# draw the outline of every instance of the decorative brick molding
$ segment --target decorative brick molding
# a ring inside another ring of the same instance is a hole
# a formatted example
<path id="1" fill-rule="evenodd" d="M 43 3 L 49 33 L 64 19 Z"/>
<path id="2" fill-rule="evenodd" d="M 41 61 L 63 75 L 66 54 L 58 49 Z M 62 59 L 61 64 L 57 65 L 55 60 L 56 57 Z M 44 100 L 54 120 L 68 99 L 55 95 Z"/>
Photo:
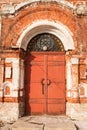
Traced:
<path id="1" fill-rule="evenodd" d="M 31 36 L 31 38 L 36 35 L 40 33 L 44 33 L 46 31 L 48 34 L 49 32 L 57 36 L 64 42 L 65 50 L 72 49 L 74 49 L 77 45 L 76 39 L 77 37 L 77 33 L 74 32 L 79 28 L 78 26 L 78 22 L 77 24 L 76 19 L 73 14 L 73 13 L 70 9 L 66 8 L 63 8 L 62 10 L 62 6 L 57 5 L 54 3 L 50 3 L 46 5 L 45 6 L 43 2 L 40 5 L 40 3 L 34 6 L 28 6 L 28 8 L 23 8 L 23 10 L 19 11 L 17 15 L 14 17 L 7 17 L 2 19 L 3 27 L 2 26 L 3 30 L 2 31 L 4 34 L 2 38 L 2 45 L 6 44 L 5 45 L 5 47 L 9 48 L 13 48 L 13 49 L 21 47 L 25 50 L 27 45 L 26 41 L 26 39 L 28 43 L 29 42 L 30 38 Z M 4 23 L 8 23 L 8 27 L 6 24 Z M 24 48 L 24 43 L 26 43 Z M 65 36 L 67 33 L 67 37 Z M 63 14 L 63 17 L 59 17 L 62 16 Z M 5 27 L 5 31 L 4 29 Z M 21 42 L 23 43 L 20 43 Z"/>
<path id="2" fill-rule="evenodd" d="M 1 12 L 0 13 L 3 15 L 9 14 L 13 14 L 20 10 L 22 8 L 28 6 L 34 5 L 35 3 L 35 5 L 39 3 L 40 2 L 44 3 L 45 4 L 52 3 L 50 2 L 54 3 L 53 2 L 57 4 L 61 4 L 59 5 L 64 6 L 71 9 L 75 9 L 77 7 L 71 3 L 67 1 L 59 0 L 32 0 L 34 1 L 30 0 L 24 0 L 26 1 L 22 0 L 22 1 L 19 0 L 19 2 L 14 2 L 14 1 L 10 3 L 15 3 L 16 6 L 13 5 L 8 2 L 5 2 L 5 4 L 2 2 L 3 3 L 1 7 Z"/>
<path id="3" fill-rule="evenodd" d="M 43 20 L 38 20 L 34 22 L 33 23 L 33 24 L 27 26 L 27 27 L 20 36 L 17 42 L 16 46 L 18 46 L 20 48 L 24 49 L 26 51 L 27 46 L 30 40 L 36 35 L 40 33 L 45 33 L 43 32 L 51 33 L 57 36 L 58 37 L 59 37 L 63 44 L 66 51 L 70 49 L 72 50 L 76 47 L 74 47 L 74 42 L 72 36 L 72 32 L 68 29 L 70 28 L 68 28 L 64 25 L 58 22 L 59 23 L 51 22 L 53 21 Z M 68 38 L 67 40 L 66 33 L 68 37 Z M 69 43 L 71 44 L 68 44 Z"/>
<path id="4" fill-rule="evenodd" d="M 82 120 L 86 120 L 87 118 L 87 103 L 82 104 L 84 103 L 67 103 L 66 111 L 66 115 L 67 115 L 73 119 L 79 120 L 77 119 Z"/>
<path id="5" fill-rule="evenodd" d="M 79 16 L 87 16 L 87 5 L 85 4 L 81 4 L 77 5 L 75 12 L 76 15 Z"/>

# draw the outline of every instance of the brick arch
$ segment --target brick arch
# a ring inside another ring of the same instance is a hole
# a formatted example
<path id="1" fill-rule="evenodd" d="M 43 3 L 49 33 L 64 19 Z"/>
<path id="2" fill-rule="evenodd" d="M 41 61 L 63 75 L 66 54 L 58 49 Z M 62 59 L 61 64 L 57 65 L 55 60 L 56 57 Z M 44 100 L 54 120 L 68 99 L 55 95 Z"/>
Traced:
<path id="1" fill-rule="evenodd" d="M 17 47 L 18 40 L 22 34 L 23 32 L 24 31 L 30 26 L 37 21 L 53 21 L 53 23 L 60 23 L 66 27 L 64 28 L 68 28 L 72 34 L 72 38 L 73 38 L 75 43 L 75 47 L 77 46 L 76 37 L 77 37 L 77 33 L 75 31 L 77 30 L 78 26 L 77 22 L 76 24 L 76 19 L 73 14 L 71 9 L 69 9 L 58 4 L 52 3 L 51 2 L 47 4 L 44 4 L 43 2 L 38 4 L 37 4 L 33 6 L 28 6 L 26 9 L 26 7 L 18 12 L 14 18 L 7 18 L 7 17 L 3 19 L 3 28 L 5 28 L 5 30 L 3 29 L 4 34 L 3 38 L 3 42 L 5 46 L 11 47 L 15 47 L 15 46 Z M 8 24 L 9 25 L 5 25 L 6 21 Z"/>
<path id="2" fill-rule="evenodd" d="M 62 42 L 65 50 L 67 51 L 68 50 L 73 50 L 74 48 L 74 42 L 72 37 L 72 33 L 71 32 L 67 27 L 60 23 L 56 23 L 51 21 L 45 20 L 40 20 L 42 21 L 37 21 L 31 25 L 27 27 L 28 28 L 24 31 L 23 32 L 19 39 L 18 40 L 16 45 L 20 48 L 24 49 L 26 52 L 27 46 L 28 44 L 31 39 L 35 36 L 42 33 L 48 33 L 53 34 L 59 38 Z"/>
<path id="3" fill-rule="evenodd" d="M 32 0 L 34 1 L 31 0 L 29 1 L 24 1 L 20 3 L 17 4 L 14 11 L 13 12 L 13 13 L 18 10 L 19 10 L 24 7 L 29 5 L 33 5 L 32 4 L 37 2 L 41 2 L 41 0 Z M 54 3 L 59 4 L 63 6 L 68 7 L 72 9 L 76 9 L 76 7 L 77 6 L 73 5 L 74 4 L 68 1 L 65 2 L 56 0 L 52 0 L 49 2 L 56 2 Z M 46 5 L 49 1 L 50 0 L 43 0 L 44 3 L 45 1 Z"/>

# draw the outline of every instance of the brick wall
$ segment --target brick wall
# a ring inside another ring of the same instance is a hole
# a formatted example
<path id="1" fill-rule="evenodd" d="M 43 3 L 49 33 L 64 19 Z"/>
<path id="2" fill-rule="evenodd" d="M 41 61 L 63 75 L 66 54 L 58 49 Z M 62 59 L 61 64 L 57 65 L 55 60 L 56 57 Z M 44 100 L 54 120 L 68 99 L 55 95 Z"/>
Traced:
<path id="1" fill-rule="evenodd" d="M 80 109 L 80 104 L 86 104 L 85 106 L 87 106 L 87 94 L 86 95 L 87 89 L 87 54 L 86 56 L 87 50 L 87 16 L 86 1 L 76 0 L 67 0 L 71 3 L 63 2 L 62 4 L 60 0 L 60 2 L 50 2 L 46 3 L 44 2 L 26 3 L 28 4 L 21 3 L 25 0 L 3 0 L 5 1 L 0 1 L 1 6 L 0 13 L 1 14 L 0 19 L 0 72 L 1 70 L 0 77 L 0 101 L 5 103 L 3 105 L 1 102 L 0 106 L 4 112 L 2 116 L 2 110 L 0 114 L 4 121 L 4 118 L 6 113 L 5 109 L 7 105 L 8 106 L 10 114 L 8 114 L 5 120 L 10 120 L 9 117 L 12 113 L 10 109 L 11 105 L 13 111 L 17 105 L 17 113 L 13 114 L 12 119 L 15 117 L 15 119 L 17 119 L 19 115 L 23 115 L 24 113 L 24 85 L 24 67 L 23 58 L 25 58 L 25 51 L 21 51 L 21 57 L 20 54 L 20 48 L 18 48 L 17 43 L 18 40 L 24 31 L 33 24 L 38 21 L 46 21 L 44 20 L 50 21 L 56 23 L 60 23 L 65 26 L 65 28 L 69 29 L 71 31 L 71 35 L 73 39 L 75 48 L 74 50 L 68 50 L 66 53 L 66 77 L 67 81 L 66 86 L 66 97 L 68 112 L 67 110 L 68 115 L 73 115 L 72 111 L 74 110 L 75 112 L 76 107 L 75 103 L 79 104 L 78 109 L 79 113 L 83 112 L 84 111 Z M 26 45 L 28 35 L 27 37 L 26 35 L 24 41 Z M 82 4 L 79 7 L 78 4 Z M 4 96 L 3 98 L 3 94 L 5 94 Z M 11 103 L 15 103 L 15 105 L 13 104 Z"/>
<path id="2" fill-rule="evenodd" d="M 80 16 L 79 17 L 74 14 L 74 11 L 71 9 L 61 5 L 53 3 L 49 4 L 41 3 L 35 3 L 31 5 L 33 6 L 26 7 L 23 9 L 17 12 L 15 17 L 15 14 L 13 15 L 2 16 L 2 34 L 5 34 L 3 35 L 2 36 L 2 45 L 8 48 L 12 46 L 15 46 L 20 35 L 21 35 L 22 31 L 26 29 L 29 24 L 31 25 L 34 21 L 40 20 L 44 20 L 55 21 L 55 22 L 59 21 L 63 24 L 67 26 L 71 31 L 73 33 L 73 37 L 75 44 L 76 50 L 77 52 L 77 46 L 80 50 L 80 43 L 84 43 L 84 48 L 83 46 L 84 51 L 85 51 L 87 44 L 86 45 L 87 39 L 87 38 L 85 34 L 87 33 L 87 23 L 86 25 L 87 20 L 86 17 Z"/>
<path id="3" fill-rule="evenodd" d="M 35 21 L 40 20 L 44 20 L 55 21 L 55 22 L 59 21 L 65 25 L 72 31 L 74 40 L 75 40 L 75 46 L 77 46 L 78 42 L 77 36 L 80 29 L 80 27 L 78 25 L 78 20 L 73 14 L 73 10 L 71 10 L 65 7 L 63 7 L 60 5 L 58 6 L 54 3 L 49 4 L 37 3 L 38 4 L 34 4 L 28 8 L 24 8 L 23 10 L 17 12 L 17 14 L 14 18 L 14 16 L 9 18 L 9 16 L 3 17 L 2 20 L 3 23 L 2 32 L 4 35 L 2 37 L 2 44 L 8 47 L 12 45 L 14 46 L 16 44 L 19 37 L 23 30 L 28 27 L 30 23 L 30 25 Z M 5 27 L 5 31 L 4 29 Z M 6 23 L 8 24 L 5 24 Z"/>

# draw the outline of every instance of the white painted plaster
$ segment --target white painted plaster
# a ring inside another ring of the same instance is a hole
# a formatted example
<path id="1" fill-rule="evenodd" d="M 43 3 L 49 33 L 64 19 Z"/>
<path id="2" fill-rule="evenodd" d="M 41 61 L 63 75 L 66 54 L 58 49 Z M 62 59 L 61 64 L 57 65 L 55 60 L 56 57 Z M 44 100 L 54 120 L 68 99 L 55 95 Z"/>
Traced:
<path id="1" fill-rule="evenodd" d="M 67 97 L 74 98 L 78 98 L 79 94 L 78 93 L 79 90 L 75 89 L 77 88 L 73 88 L 69 90 L 67 90 Z"/>
<path id="2" fill-rule="evenodd" d="M 87 85 L 86 83 L 85 90 L 85 97 L 87 97 Z"/>
<path id="3" fill-rule="evenodd" d="M 14 5 L 11 4 L 5 4 L 1 8 L 0 14 L 3 14 L 4 15 L 4 14 L 13 14 L 18 11 L 18 10 L 21 9 L 22 7 L 24 7 L 33 3 L 35 4 L 35 3 L 37 3 L 37 2 L 52 2 L 52 1 L 54 2 L 54 1 L 59 4 L 66 7 L 66 8 L 74 9 L 75 10 L 76 9 L 76 6 L 73 3 L 64 0 L 25 0 L 26 1 L 21 2 L 14 6 Z M 34 2 L 36 2 L 34 3 Z"/>
<path id="4" fill-rule="evenodd" d="M 72 88 L 72 71 L 71 66 L 72 68 L 71 62 L 68 60 L 66 64 L 66 82 L 67 90 L 69 90 L 73 89 Z M 71 92 L 69 91 L 68 94 L 69 95 L 71 95 Z"/>
<path id="5" fill-rule="evenodd" d="M 19 63 L 19 59 L 17 58 L 6 58 L 5 61 L 7 63 L 16 62 L 14 63 Z"/>
<path id="6" fill-rule="evenodd" d="M 81 4 L 77 6 L 76 11 L 77 15 L 83 15 L 83 16 L 87 15 L 87 5 L 85 4 Z"/>
<path id="7" fill-rule="evenodd" d="M 14 90 L 15 89 L 19 88 L 19 84 L 20 72 L 20 64 L 19 66 L 20 62 L 18 58 L 6 58 L 5 62 L 8 63 L 12 63 L 12 85 L 14 86 Z"/>
<path id="8" fill-rule="evenodd" d="M 67 92 L 66 95 L 67 93 L 66 97 L 71 97 L 71 91 L 67 91 Z"/>
<path id="9" fill-rule="evenodd" d="M 12 93 L 12 97 L 18 97 L 18 90 L 14 91 L 13 89 Z"/>
<path id="10" fill-rule="evenodd" d="M 12 84 L 14 87 L 14 89 L 24 88 L 24 61 L 19 59 L 20 58 L 6 58 L 5 62 L 8 63 L 12 63 Z"/>
<path id="11" fill-rule="evenodd" d="M 11 123 L 17 120 L 19 116 L 19 104 L 17 103 L 0 103 L 0 121 Z"/>
<path id="12" fill-rule="evenodd" d="M 78 90 L 76 88 L 72 88 L 71 93 L 71 98 L 78 98 Z"/>
<path id="13" fill-rule="evenodd" d="M 3 97 L 3 90 L 4 89 L 0 90 L 0 97 Z"/>
<path id="14" fill-rule="evenodd" d="M 73 35 L 71 31 L 70 31 L 68 27 L 59 22 L 56 23 L 56 22 L 45 20 L 41 20 L 37 21 L 34 21 L 30 26 L 29 24 L 20 36 L 17 42 L 16 46 L 20 47 L 18 48 L 23 48 L 25 51 L 27 48 L 27 46 L 29 42 L 32 38 L 38 34 L 43 33 L 50 33 L 56 35 L 62 42 L 66 51 L 68 50 L 72 50 L 75 49 L 74 44 L 73 37 L 72 39 Z"/>
<path id="15" fill-rule="evenodd" d="M 20 96 L 23 96 L 23 91 L 20 91 Z"/>
<path id="16" fill-rule="evenodd" d="M 5 70 L 5 78 L 11 78 L 11 67 L 6 67 Z"/>
<path id="17" fill-rule="evenodd" d="M 68 103 L 67 101 L 66 106 L 66 115 L 67 115 L 73 119 L 77 119 L 78 121 L 78 119 L 81 120 L 87 120 L 87 103 Z"/>
<path id="18" fill-rule="evenodd" d="M 58 2 L 56 3 L 63 5 L 61 6 L 65 6 L 68 7 L 72 9 L 76 9 L 76 7 L 73 3 L 63 0 L 25 0 L 25 1 L 18 4 L 15 8 L 16 11 L 23 7 L 24 6 L 31 4 L 35 2 L 53 2 L 51 1 L 55 2 L 53 1 Z"/>
<path id="19" fill-rule="evenodd" d="M 20 82 L 20 89 L 24 88 L 24 60 L 21 60 L 20 63 L 20 77 L 19 82 L 20 80 L 19 84 Z"/>
<path id="20" fill-rule="evenodd" d="M 4 14 L 11 14 L 15 13 L 15 7 L 10 4 L 3 4 L 1 7 L 1 13 Z"/>
<path id="21" fill-rule="evenodd" d="M 71 58 L 71 63 L 74 64 L 78 64 L 79 59 L 77 58 Z"/>
<path id="22" fill-rule="evenodd" d="M 0 65 L 0 84 L 4 83 L 3 82 L 3 79 L 4 69 L 3 65 Z M 0 88 L 1 90 L 1 85 Z"/>
<path id="23" fill-rule="evenodd" d="M 1 37 L 1 15 L 0 17 L 0 39 Z"/>
<path id="24" fill-rule="evenodd" d="M 17 60 L 13 62 L 13 72 L 12 79 L 12 83 L 14 87 L 14 89 L 18 89 L 19 87 L 19 82 L 20 74 L 20 70 L 19 66 L 20 68 L 19 63 L 19 59 L 15 59 Z"/>
<path id="25" fill-rule="evenodd" d="M 76 9 L 76 7 L 73 3 L 63 0 L 25 0 L 25 1 L 18 4 L 15 8 L 15 10 L 19 10 L 21 7 L 31 4 L 35 2 L 40 2 L 38 1 L 43 2 L 53 2 L 51 1 L 55 2 L 54 1 L 58 3 L 63 5 L 64 6 L 74 9 Z"/>

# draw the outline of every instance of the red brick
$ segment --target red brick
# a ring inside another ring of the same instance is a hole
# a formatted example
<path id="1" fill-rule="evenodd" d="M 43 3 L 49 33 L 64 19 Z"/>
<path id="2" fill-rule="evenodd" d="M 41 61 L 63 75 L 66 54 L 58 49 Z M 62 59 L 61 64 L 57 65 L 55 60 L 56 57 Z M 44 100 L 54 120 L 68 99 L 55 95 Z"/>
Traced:
<path id="1" fill-rule="evenodd" d="M 76 38 L 78 34 L 77 33 L 79 27 L 78 26 L 78 21 L 74 15 L 73 14 L 72 10 L 64 8 L 61 7 L 63 6 L 56 5 L 55 3 L 53 4 L 46 4 L 48 5 L 40 4 L 36 5 L 38 6 L 32 7 L 34 6 L 26 8 L 25 8 L 17 13 L 19 14 L 13 18 L 8 18 L 10 17 L 3 18 L 3 24 L 2 31 L 4 35 L 2 38 L 2 41 L 4 45 L 9 46 L 14 45 L 16 44 L 19 37 L 23 31 L 27 26 L 27 25 L 31 24 L 35 21 L 40 20 L 49 20 L 57 22 L 60 22 L 69 28 L 73 34 L 73 37 L 76 42 L 77 39 Z"/>

